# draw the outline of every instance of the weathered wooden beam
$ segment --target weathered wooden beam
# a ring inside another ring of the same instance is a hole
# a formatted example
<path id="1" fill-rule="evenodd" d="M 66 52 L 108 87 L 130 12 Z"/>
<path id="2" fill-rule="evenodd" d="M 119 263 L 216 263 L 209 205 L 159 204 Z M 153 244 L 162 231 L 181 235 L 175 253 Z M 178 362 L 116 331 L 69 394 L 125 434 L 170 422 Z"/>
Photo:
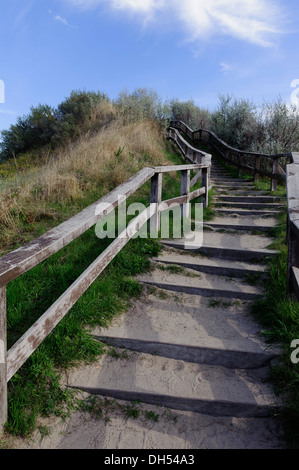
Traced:
<path id="1" fill-rule="evenodd" d="M 288 255 L 288 265 L 287 284 L 288 294 L 291 295 L 294 289 L 293 274 L 293 268 L 299 268 L 299 164 L 291 164 L 287 166 L 287 200 L 288 222 L 287 233 Z"/>
<path id="2" fill-rule="evenodd" d="M 138 189 L 155 174 L 154 168 L 145 168 L 96 202 L 91 205 L 70 219 L 51 230 L 44 235 L 38 238 L 7 255 L 3 256 L 0 260 L 0 286 L 6 285 L 9 282 L 18 277 L 40 263 L 67 245 L 93 226 L 105 215 L 119 205 L 119 195 L 128 197 Z M 106 205 L 111 209 L 104 209 L 99 213 L 96 212 L 100 204 L 104 207 Z"/>
<path id="3" fill-rule="evenodd" d="M 181 205 L 186 203 L 187 201 L 187 197 L 188 196 L 185 195 L 181 196 L 166 200 L 162 201 L 159 205 L 159 212 L 162 212 L 169 209 L 169 208 L 175 204 L 177 205 Z"/>
<path id="4" fill-rule="evenodd" d="M 205 190 L 204 195 L 203 193 L 202 199 L 203 207 L 206 208 L 208 207 L 208 202 L 209 202 L 208 198 L 209 184 L 209 176 L 208 169 L 206 168 L 202 170 L 202 185 Z"/>
<path id="5" fill-rule="evenodd" d="M 190 201 L 197 198 L 197 197 L 202 196 L 205 194 L 206 190 L 206 189 L 207 188 L 204 187 L 200 188 L 190 193 L 189 198 Z"/>
<path id="6" fill-rule="evenodd" d="M 0 434 L 2 433 L 5 424 L 7 420 L 7 363 L 6 357 L 7 345 L 7 320 L 6 297 L 6 286 L 0 288 Z"/>
<path id="7" fill-rule="evenodd" d="M 190 194 L 190 171 L 189 169 L 187 170 L 183 170 L 181 173 L 181 195 L 186 197 L 187 198 L 186 203 L 182 204 L 181 209 L 181 213 L 183 218 L 189 218 L 190 212 L 189 196 Z"/>
<path id="8" fill-rule="evenodd" d="M 84 272 L 36 322 L 19 340 L 8 352 L 7 357 L 7 381 L 9 381 L 18 370 L 68 312 L 71 308 L 95 280 L 121 250 L 132 238 L 156 211 L 156 205 L 152 204 L 129 224 L 128 228 L 115 240 L 111 244 Z"/>
<path id="9" fill-rule="evenodd" d="M 206 164 L 188 164 L 186 165 L 180 165 L 168 166 L 164 166 L 154 167 L 155 172 L 158 173 L 166 173 L 182 171 L 189 170 L 198 170 L 204 168 L 208 167 L 207 166 Z"/>
<path id="10" fill-rule="evenodd" d="M 201 177 L 202 176 L 202 172 L 200 169 L 195 176 L 193 178 L 190 183 L 190 187 L 193 187 L 198 181 Z"/>
<path id="11" fill-rule="evenodd" d="M 160 215 L 159 206 L 161 202 L 162 196 L 162 172 L 158 172 L 153 175 L 151 179 L 151 187 L 150 202 L 155 205 L 156 209 L 155 213 L 153 215 L 150 220 L 150 232 L 152 238 L 157 238 L 160 228 L 160 222 L 161 218 Z"/>

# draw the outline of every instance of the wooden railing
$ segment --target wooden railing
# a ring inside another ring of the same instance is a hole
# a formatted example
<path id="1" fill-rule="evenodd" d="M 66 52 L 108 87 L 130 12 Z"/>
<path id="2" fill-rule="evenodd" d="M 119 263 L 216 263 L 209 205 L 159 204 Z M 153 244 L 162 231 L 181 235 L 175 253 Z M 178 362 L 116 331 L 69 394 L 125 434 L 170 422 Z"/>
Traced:
<path id="1" fill-rule="evenodd" d="M 203 142 L 207 143 L 210 148 L 216 151 L 219 156 L 227 162 L 235 166 L 239 169 L 238 175 L 242 177 L 242 171 L 246 170 L 254 175 L 254 181 L 257 182 L 260 176 L 265 176 L 271 178 L 271 191 L 275 191 L 277 188 L 277 182 L 279 181 L 286 182 L 286 174 L 281 164 L 285 164 L 291 160 L 291 153 L 271 155 L 255 152 L 251 152 L 237 149 L 229 145 L 219 138 L 211 131 L 204 129 L 193 130 L 181 121 L 171 121 L 169 126 L 184 133 L 194 144 Z M 269 166 L 271 167 L 271 171 L 268 170 Z"/>
<path id="2" fill-rule="evenodd" d="M 287 235 L 288 249 L 288 291 L 289 295 L 295 295 L 295 296 L 299 302 L 299 153 L 291 153 L 291 164 L 287 165 L 287 193 L 288 215 Z"/>
<path id="3" fill-rule="evenodd" d="M 209 176 L 209 169 L 211 162 L 211 156 L 205 154 L 206 159 L 203 163 L 145 168 L 96 202 L 65 222 L 35 240 L 4 256 L 0 260 L 0 413 L 0 431 L 7 420 L 7 383 L 56 326 L 99 275 L 148 220 L 150 221 L 150 236 L 158 236 L 161 212 L 166 211 L 172 204 L 180 204 L 183 217 L 188 217 L 189 202 L 200 196 L 205 208 L 208 204 Z M 7 352 L 7 319 L 6 288 L 7 284 L 36 266 L 66 246 L 114 210 L 122 202 L 134 193 L 149 180 L 151 180 L 150 206 L 133 220 L 125 231 L 116 238 L 109 246 L 35 323 Z M 162 174 L 175 171 L 181 171 L 181 196 L 162 202 Z M 184 151 L 180 148 L 189 162 L 193 149 L 188 143 Z M 191 192 L 190 188 L 196 184 L 201 175 L 201 187 Z M 190 182 L 190 174 L 192 170 L 196 172 L 195 177 Z M 195 160 L 199 159 L 200 151 L 196 151 L 198 156 Z"/>
<path id="4" fill-rule="evenodd" d="M 285 181 L 287 189 L 287 218 L 288 222 L 287 229 L 288 259 L 287 291 L 290 296 L 294 296 L 299 302 L 299 153 L 290 153 L 275 155 L 270 155 L 252 152 L 247 152 L 236 149 L 230 146 L 216 136 L 213 132 L 203 129 L 194 131 L 181 121 L 170 121 L 171 129 L 176 129 L 181 131 L 194 143 L 204 141 L 203 134 L 206 133 L 208 137 L 207 142 L 223 159 L 239 168 L 239 176 L 242 176 L 242 169 L 246 169 L 254 174 L 254 181 L 258 180 L 259 176 L 266 176 L 271 178 L 271 191 L 276 190 L 277 180 Z M 262 169 L 261 162 L 263 158 L 266 159 L 272 159 L 272 171 L 270 172 Z M 286 160 L 286 173 L 282 168 L 279 163 L 280 157 Z M 250 159 L 255 163 L 252 167 L 248 162 Z"/>

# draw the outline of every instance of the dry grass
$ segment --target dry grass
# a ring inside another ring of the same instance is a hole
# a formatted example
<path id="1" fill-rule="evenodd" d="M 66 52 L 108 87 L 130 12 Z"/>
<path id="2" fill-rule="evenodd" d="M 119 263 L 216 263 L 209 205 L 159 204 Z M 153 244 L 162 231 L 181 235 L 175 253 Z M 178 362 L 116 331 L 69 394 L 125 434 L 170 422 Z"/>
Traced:
<path id="1" fill-rule="evenodd" d="M 154 122 L 141 122 L 125 125 L 115 119 L 110 125 L 91 135 L 87 134 L 65 149 L 51 154 L 44 165 L 32 168 L 15 175 L 2 189 L 0 199 L 0 226 L 1 254 L 17 244 L 26 241 L 34 235 L 34 224 L 40 220 L 57 220 L 66 219 L 80 208 L 99 198 L 126 180 L 145 166 L 152 166 L 170 163 L 165 155 L 163 137 L 162 132 Z"/>

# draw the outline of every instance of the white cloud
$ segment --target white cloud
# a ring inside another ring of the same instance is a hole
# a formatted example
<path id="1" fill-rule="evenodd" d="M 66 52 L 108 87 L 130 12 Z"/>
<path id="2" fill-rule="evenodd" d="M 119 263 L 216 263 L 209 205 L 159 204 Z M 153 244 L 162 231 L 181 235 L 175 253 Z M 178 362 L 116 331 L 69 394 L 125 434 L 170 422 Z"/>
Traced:
<path id="1" fill-rule="evenodd" d="M 49 8 L 48 13 L 52 16 L 53 16 L 55 21 L 59 22 L 66 26 L 70 28 L 77 28 L 77 27 L 70 24 L 69 23 L 66 19 L 59 15 L 54 15 L 52 11 Z"/>
<path id="2" fill-rule="evenodd" d="M 240 40 L 266 47 L 272 45 L 273 37 L 280 32 L 279 24 L 283 15 L 277 0 L 154 0 L 62 0 L 82 10 L 95 8 L 102 4 L 108 5 L 114 10 L 121 10 L 141 15 L 147 20 L 152 19 L 158 20 L 161 13 L 170 21 L 180 23 L 185 29 L 190 41 L 204 40 L 216 34 L 222 34 L 234 37 Z"/>
<path id="3" fill-rule="evenodd" d="M 220 68 L 221 72 L 223 72 L 225 74 L 234 70 L 235 68 L 236 67 L 232 64 L 230 64 L 223 62 L 220 63 Z"/>
<path id="4" fill-rule="evenodd" d="M 63 23 L 63 24 L 68 26 L 69 25 L 68 21 L 64 18 L 63 19 L 60 15 L 56 15 L 55 18 L 55 20 L 60 22 Z"/>

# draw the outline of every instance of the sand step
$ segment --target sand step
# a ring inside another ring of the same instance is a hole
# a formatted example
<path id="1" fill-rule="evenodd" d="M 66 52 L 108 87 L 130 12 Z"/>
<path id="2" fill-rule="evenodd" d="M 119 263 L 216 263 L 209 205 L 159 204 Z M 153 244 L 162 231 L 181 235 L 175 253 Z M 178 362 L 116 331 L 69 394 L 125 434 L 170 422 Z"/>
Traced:
<path id="1" fill-rule="evenodd" d="M 244 202 L 236 202 L 230 201 L 232 202 L 218 200 L 218 197 L 214 199 L 214 206 L 231 207 L 249 209 L 261 210 L 266 208 L 270 209 L 283 209 L 284 205 L 283 204 L 275 203 L 266 203 Z"/>
<path id="2" fill-rule="evenodd" d="M 231 216 L 227 215 L 227 217 L 214 217 L 212 221 L 206 222 L 204 224 L 204 228 L 207 229 L 229 231 L 229 230 L 242 231 L 247 231 L 268 232 L 274 228 L 277 224 L 277 221 L 273 218 L 263 218 L 239 216 L 240 215 Z"/>
<path id="3" fill-rule="evenodd" d="M 116 318 L 108 328 L 97 327 L 91 332 L 95 338 L 112 346 L 199 364 L 221 365 L 230 368 L 254 369 L 267 365 L 277 354 L 279 350 L 269 349 L 261 337 L 259 329 L 253 319 L 249 319 L 246 308 L 246 303 L 239 302 L 227 302 L 216 298 L 212 300 L 202 297 L 186 294 L 180 294 L 180 298 L 174 300 L 163 290 L 158 289 L 156 292 L 148 294 L 146 298 L 135 303 L 133 307 L 120 317 Z M 227 320 L 223 321 L 223 311 Z"/>
<path id="4" fill-rule="evenodd" d="M 163 244 L 169 247 L 177 248 L 181 250 L 187 250 L 191 252 L 195 252 L 200 253 L 206 256 L 212 256 L 223 259 L 228 260 L 251 261 L 262 261 L 267 258 L 272 257 L 278 254 L 279 252 L 275 250 L 255 249 L 236 249 L 220 246 L 213 246 L 205 245 L 201 247 L 190 247 L 190 244 L 186 249 L 186 244 L 182 242 L 168 241 L 162 241 Z"/>
<path id="5" fill-rule="evenodd" d="M 248 195 L 252 197 L 253 196 L 269 196 L 271 195 L 269 191 L 257 191 L 252 188 L 251 188 L 247 190 L 239 189 L 235 189 L 231 190 L 230 188 L 224 188 L 214 187 L 214 189 L 217 193 L 218 194 L 231 192 L 233 196 L 234 195 L 241 196 L 246 196 Z"/>
<path id="6" fill-rule="evenodd" d="M 253 417 L 260 417 L 269 416 L 279 404 L 270 387 L 261 381 L 258 370 L 230 369 L 218 366 L 191 363 L 142 353 L 134 352 L 130 357 L 120 362 L 109 356 L 102 356 L 96 364 L 79 367 L 66 374 L 66 386 L 81 390 L 90 393 L 117 399 L 133 401 L 140 400 L 144 403 L 166 406 L 173 409 L 196 412 L 214 416 Z"/>
<path id="7" fill-rule="evenodd" d="M 249 285 L 245 282 L 239 279 L 231 279 L 210 274 L 205 273 L 197 274 L 174 274 L 156 269 L 151 272 L 136 277 L 137 279 L 144 284 L 157 287 L 161 289 L 168 290 L 174 292 L 180 292 L 192 295 L 197 295 L 214 298 L 219 297 L 231 299 L 250 300 L 256 300 L 260 298 L 263 292 L 258 287 Z"/>
<path id="8" fill-rule="evenodd" d="M 240 261 L 227 260 L 214 257 L 203 257 L 202 255 L 190 254 L 187 252 L 169 249 L 165 249 L 158 258 L 154 258 L 153 261 L 163 266 L 170 271 L 175 271 L 176 266 L 189 269 L 194 271 L 217 275 L 232 277 L 262 276 L 264 272 L 265 268 L 262 264 L 256 264 L 248 262 Z"/>
<path id="9" fill-rule="evenodd" d="M 197 252 L 207 256 L 213 256 L 217 258 L 242 261 L 259 260 L 276 255 L 279 252 L 267 248 L 274 240 L 268 236 L 260 236 L 243 233 L 234 234 L 224 233 L 219 233 L 211 231 L 203 231 L 202 239 L 199 233 L 195 233 L 193 241 L 191 238 L 192 234 L 188 234 L 184 237 L 180 239 L 173 239 L 161 240 L 161 243 L 165 246 L 171 247 L 192 252 Z"/>
<path id="10" fill-rule="evenodd" d="M 269 217 L 273 218 L 273 215 L 279 214 L 281 212 L 278 210 L 266 210 L 268 209 L 263 210 L 259 209 L 260 210 L 250 210 L 239 208 L 227 208 L 215 207 L 215 212 L 220 215 L 227 215 L 232 216 L 230 215 L 241 216 L 253 216 L 255 215 L 259 217 L 259 218 L 264 217 Z"/>
<path id="11" fill-rule="evenodd" d="M 285 198 L 272 196 L 261 196 L 253 194 L 254 195 L 247 196 L 249 195 L 244 196 L 240 195 L 219 195 L 218 194 L 214 201 L 221 202 L 221 201 L 228 202 L 235 202 L 260 203 L 258 204 L 265 203 L 281 203 L 285 202 Z"/>

